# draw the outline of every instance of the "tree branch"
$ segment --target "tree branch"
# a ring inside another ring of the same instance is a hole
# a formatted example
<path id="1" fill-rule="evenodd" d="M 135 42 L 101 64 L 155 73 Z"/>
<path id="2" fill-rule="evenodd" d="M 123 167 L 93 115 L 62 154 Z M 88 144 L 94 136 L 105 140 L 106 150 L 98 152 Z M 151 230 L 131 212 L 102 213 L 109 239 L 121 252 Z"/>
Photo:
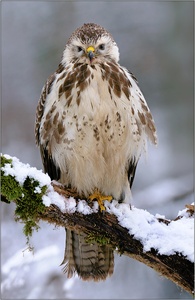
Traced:
<path id="1" fill-rule="evenodd" d="M 135 224 L 133 220 L 128 220 L 128 229 L 121 225 L 122 222 L 119 222 L 119 213 L 124 214 L 129 213 L 123 203 L 122 205 L 107 204 L 105 212 L 101 212 L 94 208 L 94 203 L 89 203 L 80 199 L 84 199 L 83 195 L 78 195 L 75 190 L 65 189 L 59 185 L 54 183 L 46 187 L 38 182 L 37 178 L 31 178 L 29 174 L 25 178 L 23 183 L 18 185 L 17 176 L 7 172 L 6 165 L 11 163 L 11 168 L 14 169 L 14 164 L 12 160 L 6 163 L 7 157 L 4 159 L 2 169 L 2 193 L 3 199 L 7 202 L 14 201 L 16 204 L 16 215 L 19 220 L 24 222 L 26 227 L 25 233 L 28 235 L 32 234 L 32 227 L 36 227 L 39 220 L 43 220 L 56 225 L 65 227 L 78 232 L 84 232 L 88 234 L 90 240 L 108 243 L 121 254 L 126 255 L 143 263 L 152 268 L 160 274 L 169 279 L 191 294 L 193 294 L 193 283 L 194 267 L 193 262 L 189 260 L 187 256 L 181 252 L 177 252 L 170 254 L 159 253 L 159 249 L 152 247 L 146 251 L 143 240 L 137 237 L 135 233 L 131 233 L 131 230 Z M 147 221 L 149 227 L 154 221 L 163 226 L 162 228 L 174 226 L 180 230 L 179 223 L 186 218 L 184 214 L 179 216 L 173 221 L 167 220 L 163 218 L 158 218 L 151 215 L 147 211 L 147 218 L 153 221 Z M 194 214 L 194 208 L 193 204 L 186 207 L 187 221 Z M 133 208 L 130 212 L 132 218 L 136 213 L 141 217 L 145 218 L 143 211 Z M 33 203 L 34 211 L 31 207 L 29 212 L 29 200 L 25 202 L 26 194 L 31 197 L 30 203 Z M 10 191 L 8 184 L 15 185 L 15 197 Z M 88 211 L 79 209 L 85 213 L 80 213 L 78 207 L 81 204 L 87 207 Z M 50 199 L 51 195 L 55 194 L 54 200 Z M 64 202 L 66 208 L 61 209 Z M 113 213 L 113 207 L 116 211 L 116 214 Z M 50 200 L 52 203 L 45 203 Z M 60 197 L 56 198 L 56 193 Z M 44 195 L 46 199 L 42 201 Z M 73 206 L 71 203 L 73 200 Z M 193 241 L 189 241 L 191 244 Z M 47 205 L 46 207 L 43 202 Z"/>

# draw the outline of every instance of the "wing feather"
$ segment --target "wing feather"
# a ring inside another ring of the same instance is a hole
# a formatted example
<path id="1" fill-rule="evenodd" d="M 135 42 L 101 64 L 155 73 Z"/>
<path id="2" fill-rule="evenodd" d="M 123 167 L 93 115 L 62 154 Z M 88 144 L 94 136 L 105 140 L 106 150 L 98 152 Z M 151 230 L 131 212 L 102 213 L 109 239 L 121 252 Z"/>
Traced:
<path id="1" fill-rule="evenodd" d="M 123 67 L 122 68 L 124 72 L 128 78 L 131 84 L 130 87 L 130 91 L 131 97 L 130 95 L 131 106 L 133 110 L 134 116 L 135 117 L 138 128 L 142 128 L 144 129 L 146 134 L 149 139 L 153 144 L 157 144 L 157 136 L 155 124 L 152 115 L 144 97 L 138 85 L 137 79 L 135 77 L 132 73 L 128 72 L 128 70 Z"/>
<path id="2" fill-rule="evenodd" d="M 153 144 L 157 144 L 157 136 L 156 129 L 153 118 L 145 99 L 141 91 L 138 86 L 138 83 L 136 78 L 132 73 L 128 72 L 125 68 L 121 67 L 124 72 L 124 74 L 128 79 L 130 83 L 128 86 L 129 92 L 126 94 L 130 94 L 129 98 L 131 105 L 131 117 L 132 121 L 131 124 L 137 128 L 139 133 L 140 134 L 144 132 L 144 130 L 146 135 Z M 127 169 L 129 183 L 131 189 L 134 179 L 137 165 L 139 157 L 135 157 L 133 156 L 130 160 L 128 164 L 128 171 Z M 147 142 L 143 140 L 144 143 Z"/>
<path id="3" fill-rule="evenodd" d="M 40 143 L 40 125 L 42 117 L 44 112 L 46 99 L 47 99 L 47 95 L 50 93 L 52 84 L 54 82 L 56 75 L 55 77 L 55 73 L 51 75 L 50 76 L 43 87 L 40 98 L 38 103 L 36 112 L 35 127 L 35 136 L 36 144 L 39 145 Z"/>
<path id="4" fill-rule="evenodd" d="M 137 163 L 135 158 L 132 158 L 129 163 L 128 170 L 128 178 L 130 186 L 131 189 L 134 180 L 136 168 L 137 167 Z"/>
<path id="5" fill-rule="evenodd" d="M 36 144 L 39 146 L 43 165 L 45 173 L 48 173 L 52 180 L 59 180 L 60 176 L 60 170 L 58 166 L 57 166 L 49 153 L 47 149 L 47 141 L 45 141 L 45 144 L 41 144 L 40 141 L 40 128 L 41 120 L 43 116 L 47 97 L 51 90 L 52 83 L 54 82 L 55 78 L 55 73 L 49 77 L 42 90 L 40 98 L 38 104 L 36 112 L 35 129 L 35 134 Z"/>
<path id="6" fill-rule="evenodd" d="M 51 155 L 49 155 L 48 151 L 45 146 L 40 145 L 40 151 L 43 164 L 44 168 L 44 172 L 49 174 L 48 175 L 50 176 L 51 180 L 56 180 L 56 181 L 60 179 L 60 175 L 61 175 L 60 169 L 53 160 Z"/>

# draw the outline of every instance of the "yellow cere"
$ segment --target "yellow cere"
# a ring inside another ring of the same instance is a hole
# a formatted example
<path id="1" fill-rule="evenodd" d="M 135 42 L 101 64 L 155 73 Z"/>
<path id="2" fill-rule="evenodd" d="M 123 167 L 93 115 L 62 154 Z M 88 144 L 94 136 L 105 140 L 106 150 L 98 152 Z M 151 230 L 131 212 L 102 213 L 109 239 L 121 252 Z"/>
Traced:
<path id="1" fill-rule="evenodd" d="M 91 51 L 94 52 L 95 52 L 95 48 L 93 46 L 89 46 L 86 51 L 87 51 L 87 53 Z"/>

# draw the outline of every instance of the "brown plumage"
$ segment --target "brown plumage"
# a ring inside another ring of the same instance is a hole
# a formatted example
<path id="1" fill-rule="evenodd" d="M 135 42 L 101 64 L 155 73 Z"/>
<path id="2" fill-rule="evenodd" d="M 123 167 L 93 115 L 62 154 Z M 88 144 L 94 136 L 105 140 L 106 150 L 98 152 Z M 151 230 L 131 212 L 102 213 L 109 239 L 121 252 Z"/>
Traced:
<path id="1" fill-rule="evenodd" d="M 96 281 L 101 280 L 106 280 L 107 276 L 112 275 L 114 268 L 114 254 L 112 249 L 108 246 L 104 245 L 100 245 L 96 243 L 90 243 L 92 244 L 86 242 L 87 238 L 87 234 L 78 234 L 70 230 L 66 230 L 66 243 L 65 254 L 64 259 L 62 263 L 65 265 L 64 270 L 67 274 L 68 278 L 72 277 L 76 272 L 84 280 L 92 280 Z"/>
<path id="2" fill-rule="evenodd" d="M 117 200 L 130 203 L 131 195 L 131 188 L 134 178 L 137 163 L 142 152 L 146 150 L 147 137 L 152 143 L 157 144 L 156 130 L 153 119 L 147 104 L 134 76 L 118 64 L 119 56 L 118 48 L 109 32 L 100 26 L 89 22 L 76 30 L 69 39 L 63 53 L 62 60 L 56 72 L 50 76 L 43 88 L 37 109 L 35 131 L 36 141 L 40 148 L 44 168 L 51 178 L 57 180 L 66 186 L 76 189 L 80 193 L 88 197 L 96 191 L 106 196 L 110 195 Z M 63 262 L 65 271 L 70 278 L 76 271 L 83 280 L 102 280 L 113 273 L 114 263 L 113 250 L 107 245 L 90 244 L 86 242 L 86 235 L 66 230 L 66 248 Z"/>

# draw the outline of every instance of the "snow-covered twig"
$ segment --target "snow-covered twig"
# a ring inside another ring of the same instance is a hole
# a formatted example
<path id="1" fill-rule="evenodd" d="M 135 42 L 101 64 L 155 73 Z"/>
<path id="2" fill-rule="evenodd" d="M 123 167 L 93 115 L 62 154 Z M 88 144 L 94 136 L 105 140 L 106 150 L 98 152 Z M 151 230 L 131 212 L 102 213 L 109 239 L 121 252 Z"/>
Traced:
<path id="1" fill-rule="evenodd" d="M 114 200 L 110 203 L 106 201 L 105 206 L 106 209 L 104 213 L 100 212 L 98 204 L 96 201 L 89 203 L 82 195 L 78 195 L 74 190 L 66 189 L 57 183 L 52 183 L 49 176 L 27 165 L 21 163 L 17 158 L 4 155 L 1 159 L 2 185 L 2 193 L 3 197 L 7 202 L 14 201 L 16 204 L 16 215 L 19 220 L 25 222 L 25 235 L 31 235 L 34 227 L 38 229 L 38 220 L 42 220 L 80 232 L 84 232 L 88 234 L 90 241 L 101 243 L 108 243 L 122 254 L 127 255 L 149 266 L 162 275 L 171 280 L 190 293 L 193 293 L 193 263 L 194 259 L 193 255 L 194 251 L 193 242 L 193 219 L 194 205 L 189 205 L 180 212 L 175 220 L 168 220 L 163 216 L 158 215 L 154 216 L 147 211 L 132 207 L 132 209 L 126 204 L 120 204 Z"/>

